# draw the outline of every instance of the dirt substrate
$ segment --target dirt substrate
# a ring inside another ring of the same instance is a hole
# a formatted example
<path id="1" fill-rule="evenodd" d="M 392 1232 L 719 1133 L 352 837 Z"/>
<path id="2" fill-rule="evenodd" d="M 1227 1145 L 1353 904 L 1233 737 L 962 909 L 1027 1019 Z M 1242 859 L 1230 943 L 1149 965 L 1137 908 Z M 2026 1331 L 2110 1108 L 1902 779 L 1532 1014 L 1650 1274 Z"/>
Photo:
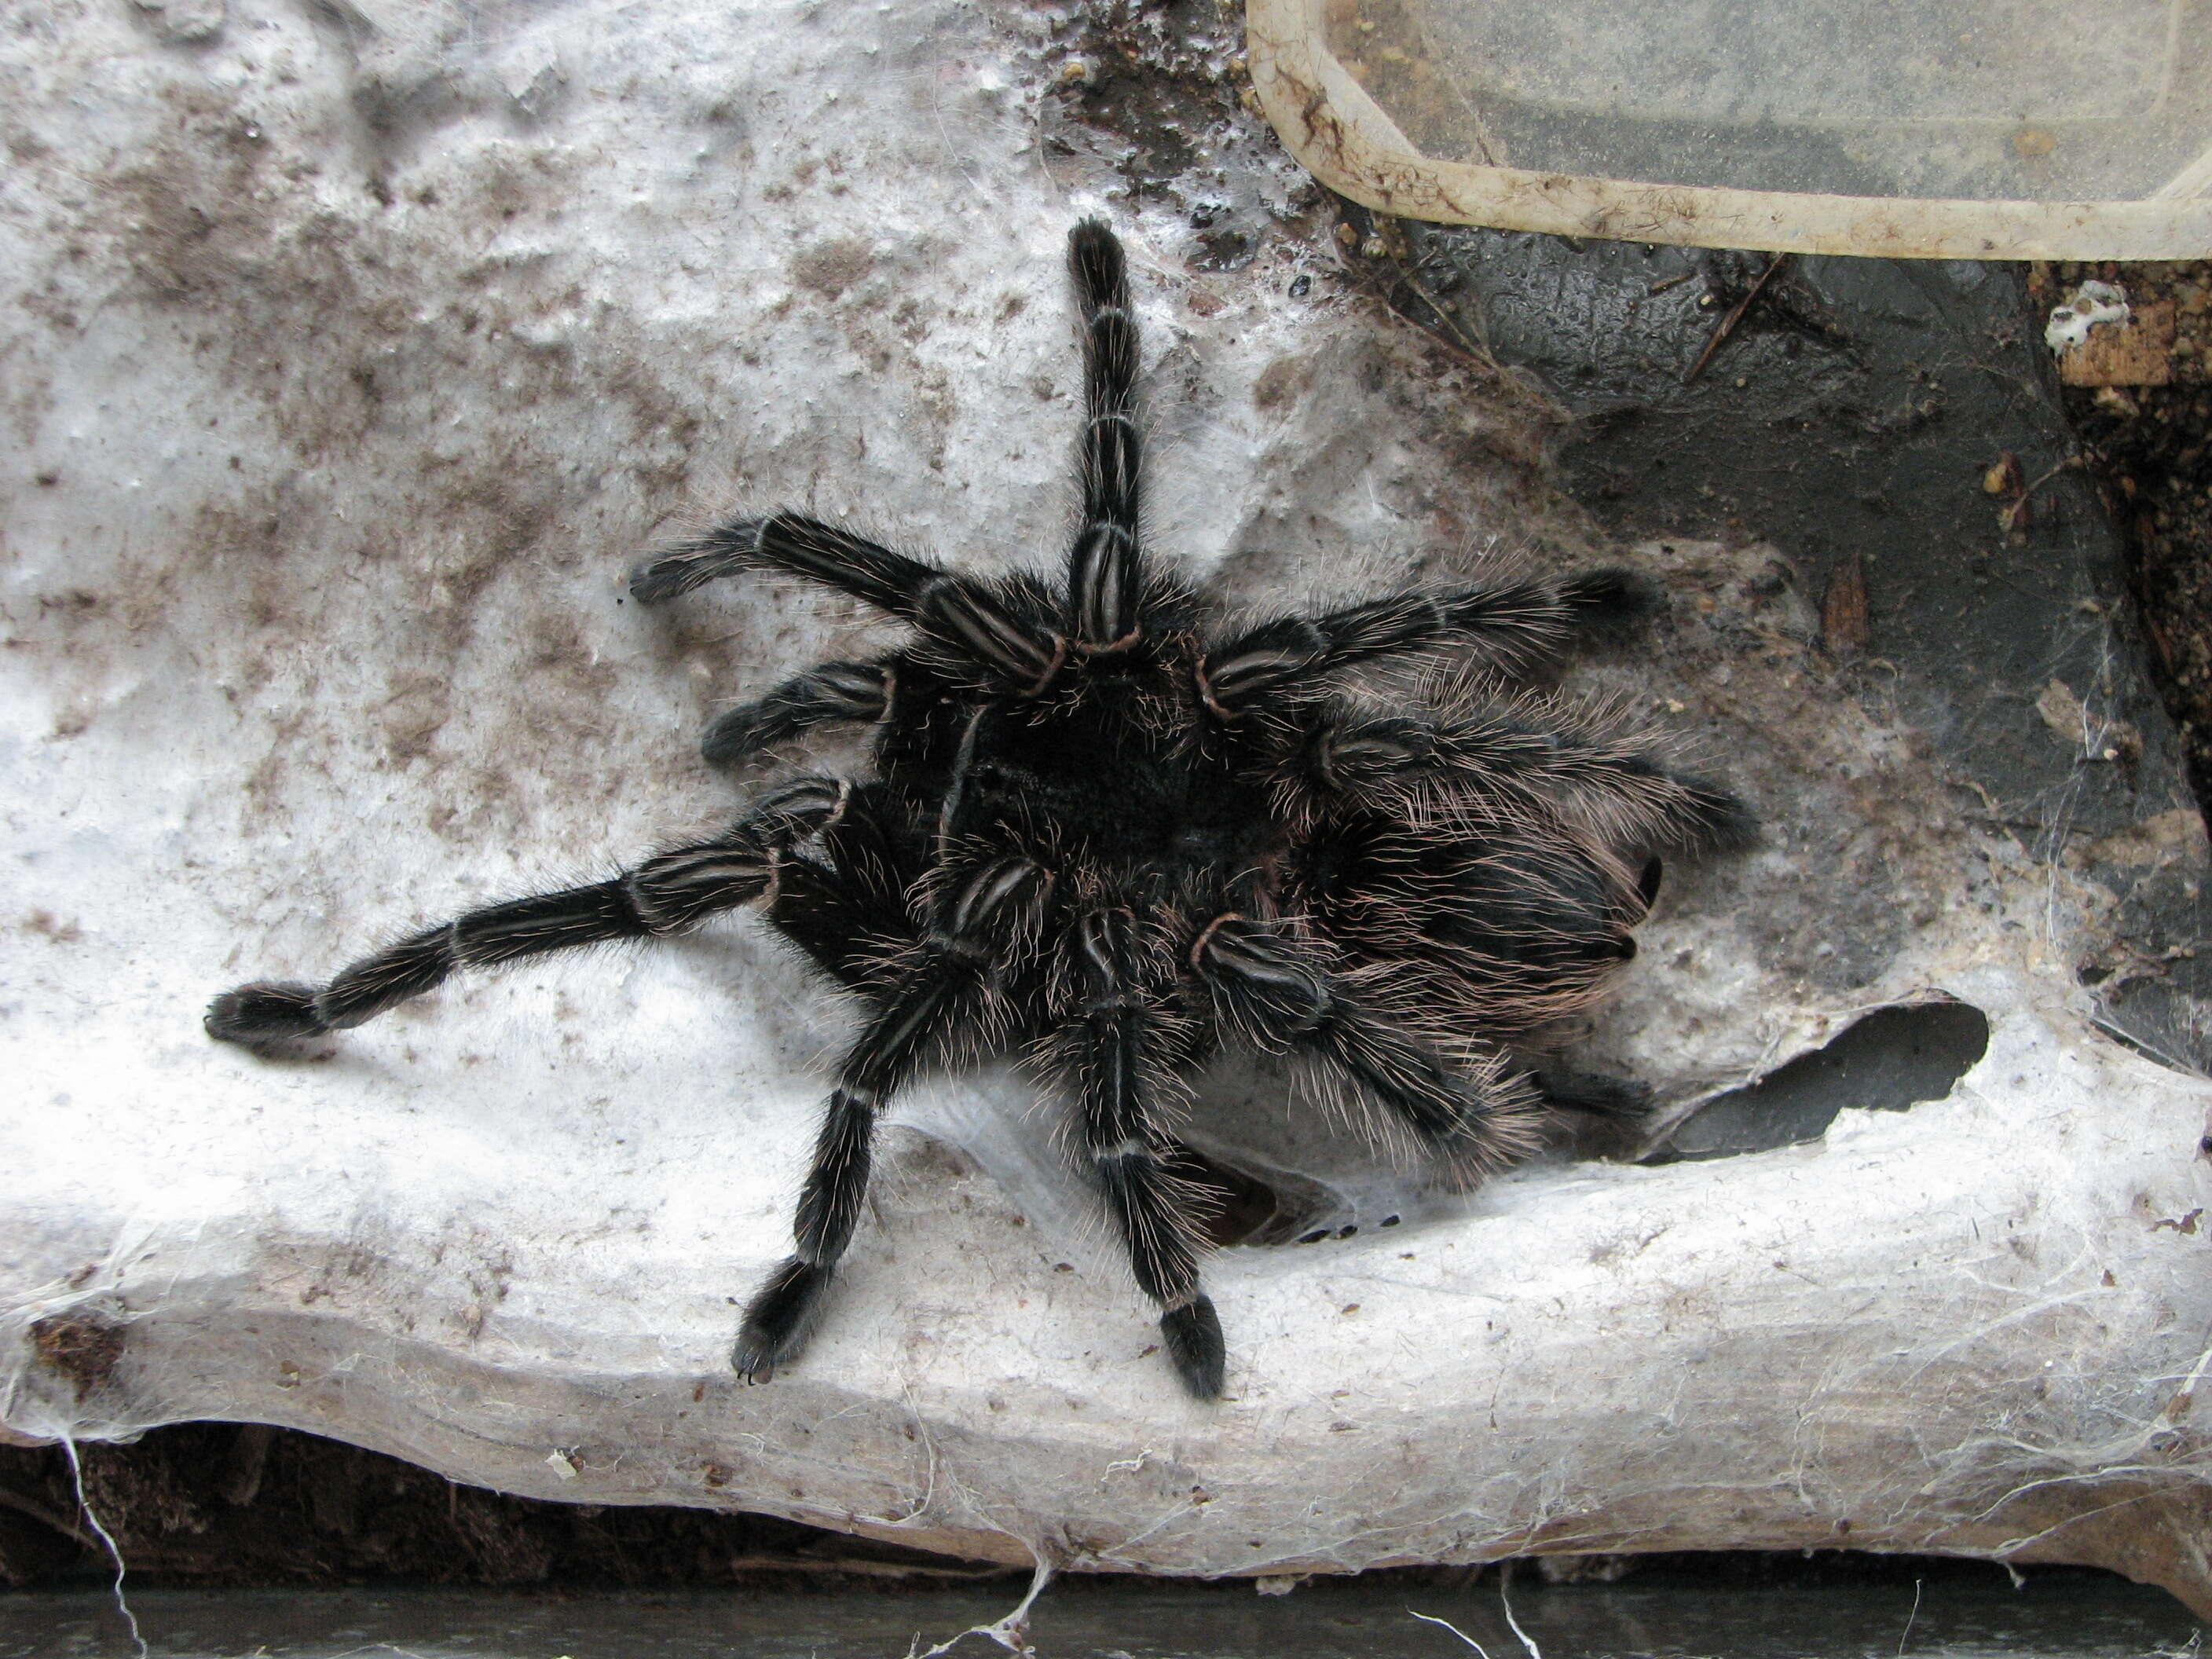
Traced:
<path id="1" fill-rule="evenodd" d="M 2122 284 L 2137 316 L 2161 337 L 2171 322 L 2171 343 L 2164 349 L 2164 383 L 2067 388 L 2066 405 L 2113 516 L 2127 533 L 2132 550 L 2132 586 L 2152 653 L 2152 669 L 2183 736 L 2193 784 L 2202 802 L 2212 783 L 2212 261 L 2128 265 L 2039 264 L 2031 270 L 2029 293 L 2045 310 L 2068 297 L 2084 279 L 2095 278 Z"/>
<path id="2" fill-rule="evenodd" d="M 957 1582 L 1004 1575 L 1005 1568 L 972 1565 L 755 1515 L 672 1507 L 614 1507 L 532 1501 L 460 1485 L 403 1462 L 315 1436 L 247 1425 L 198 1422 L 154 1431 L 135 1443 L 82 1445 L 82 1504 L 66 1450 L 0 1448 L 0 1583 L 16 1588 L 56 1587 L 112 1573 L 113 1562 L 86 1511 L 112 1536 L 134 1581 L 167 1585 L 313 1585 L 394 1583 L 632 1588 L 704 1587 L 840 1574 L 872 1582 Z"/>

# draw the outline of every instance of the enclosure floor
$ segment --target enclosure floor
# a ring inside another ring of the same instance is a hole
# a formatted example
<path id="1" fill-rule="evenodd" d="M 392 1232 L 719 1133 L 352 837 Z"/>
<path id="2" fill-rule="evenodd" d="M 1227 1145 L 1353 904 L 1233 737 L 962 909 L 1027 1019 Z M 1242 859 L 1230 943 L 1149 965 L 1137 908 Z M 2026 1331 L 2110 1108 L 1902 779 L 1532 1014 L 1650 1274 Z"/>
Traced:
<path id="1" fill-rule="evenodd" d="M 1480 1649 L 1494 1657 L 1727 1655 L 1729 1659 L 1850 1659 L 1901 1653 L 1921 1658 L 2133 1659 L 2197 1652 L 2203 1629 L 2164 1593 L 2101 1577 L 2038 1576 L 2016 1590 L 1993 1568 L 1988 1579 L 1790 1589 L 1716 1588 L 1710 1583 L 1515 1585 L 1510 1603 L 1527 1644 L 1509 1626 L 1495 1580 L 1462 1588 L 1310 1584 L 1282 1597 L 1257 1596 L 1249 1586 L 1080 1582 L 1052 1587 L 1036 1604 L 1030 1632 L 1036 1652 L 1059 1659 L 1339 1659 L 1348 1654 L 1442 1658 Z M 151 1591 L 128 1597 L 149 1653 L 161 1659 L 331 1659 L 368 1653 L 478 1659 L 885 1659 L 927 1649 L 1007 1613 L 1018 1593 L 963 1589 L 955 1592 L 620 1595 L 564 1599 L 490 1591 Z M 0 1659 L 131 1654 L 130 1633 L 109 1595 L 75 1591 L 0 1596 Z M 957 1646 L 963 1655 L 1001 1650 L 974 1634 Z"/>

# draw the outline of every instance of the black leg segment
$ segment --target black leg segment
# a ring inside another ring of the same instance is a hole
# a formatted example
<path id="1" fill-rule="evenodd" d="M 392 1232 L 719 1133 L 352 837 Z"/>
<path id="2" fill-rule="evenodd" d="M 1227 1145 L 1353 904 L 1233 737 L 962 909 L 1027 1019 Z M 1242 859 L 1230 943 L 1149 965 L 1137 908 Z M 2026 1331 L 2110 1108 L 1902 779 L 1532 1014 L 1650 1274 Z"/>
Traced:
<path id="1" fill-rule="evenodd" d="M 1307 696 L 1321 690 L 1334 672 L 1360 662 L 1452 645 L 1468 647 L 1500 671 L 1519 670 L 1561 651 L 1577 632 L 1601 632 L 1625 627 L 1649 614 L 1657 605 L 1656 589 L 1632 572 L 1604 568 L 1553 580 L 1503 581 L 1447 591 L 1398 595 L 1312 617 L 1289 617 L 1262 624 L 1218 647 L 1205 659 L 1200 676 L 1204 699 L 1218 718 L 1233 719 L 1265 702 Z"/>
<path id="2" fill-rule="evenodd" d="M 833 779 L 802 779 L 767 796 L 752 812 L 720 836 L 663 851 L 611 880 L 479 907 L 447 923 L 422 930 L 343 969 L 323 988 L 292 982 L 256 982 L 216 996 L 204 1018 L 206 1032 L 217 1039 L 251 1045 L 310 1038 L 357 1025 L 439 985 L 458 968 L 493 966 L 560 950 L 680 933 L 713 915 L 758 899 L 772 889 L 785 848 L 835 822 L 848 797 L 848 787 Z"/>
<path id="3" fill-rule="evenodd" d="M 943 574 L 938 568 L 807 515 L 785 512 L 763 517 L 738 519 L 643 560 L 633 570 L 629 586 L 631 596 L 642 603 L 656 603 L 685 593 L 711 580 L 747 571 L 776 570 L 816 581 L 900 616 L 911 617 L 919 593 Z"/>
<path id="4" fill-rule="evenodd" d="M 994 969 L 1003 965 L 1030 932 L 1048 879 L 1037 865 L 1011 858 L 987 866 L 955 890 L 939 920 L 887 991 L 847 1054 L 826 1108 L 794 1221 L 794 1255 L 778 1266 L 750 1303 L 731 1357 L 733 1369 L 751 1382 L 765 1382 L 803 1346 L 857 1224 L 871 1172 L 872 1134 L 880 1109 L 945 1038 L 981 1017 Z"/>
<path id="5" fill-rule="evenodd" d="M 1066 632 L 1078 647 L 1099 652 L 1133 643 L 1140 628 L 1144 574 L 1139 539 L 1142 487 L 1142 443 L 1137 423 L 1135 386 L 1139 359 L 1136 326 L 1129 305 L 1124 257 L 1117 241 L 1103 224 L 1091 220 L 1078 226 L 1070 237 L 1069 261 L 1083 319 L 1087 416 L 1081 444 L 1082 524 L 1070 553 Z"/>
<path id="6" fill-rule="evenodd" d="M 1321 795 L 1373 805 L 1401 805 L 1409 789 L 1472 801 L 1510 816 L 1518 807 L 1545 803 L 1565 806 L 1601 830 L 1613 844 L 1638 848 L 1692 847 L 1740 851 L 1756 836 L 1756 817 L 1739 797 L 1704 778 L 1672 769 L 1632 739 L 1595 728 L 1577 732 L 1565 711 L 1545 709 L 1548 720 L 1509 708 L 1471 719 L 1364 715 L 1340 707 L 1316 710 L 1290 766 L 1301 783 Z"/>
<path id="7" fill-rule="evenodd" d="M 1139 1288 L 1164 1310 L 1160 1325 L 1164 1345 L 1185 1388 L 1202 1401 L 1218 1398 L 1223 1385 L 1224 1355 L 1219 1322 L 1200 1286 L 1198 1225 L 1204 1218 L 1197 1193 L 1169 1170 L 1170 1143 L 1157 1121 L 1156 1104 L 1173 1065 L 1175 1042 L 1153 996 L 1146 991 L 1145 965 L 1132 916 L 1119 909 L 1094 912 L 1081 918 L 1074 931 L 1073 955 L 1080 979 L 1074 1016 L 1050 1047 L 1075 1082 L 1080 1097 L 1082 1145 L 1128 1256 Z"/>
<path id="8" fill-rule="evenodd" d="M 829 663 L 784 683 L 759 700 L 731 708 L 716 718 L 705 732 L 701 746 L 705 758 L 715 764 L 733 764 L 796 739 L 826 724 L 878 722 L 889 717 L 896 696 L 897 672 L 895 660 Z"/>
<path id="9" fill-rule="evenodd" d="M 1217 1016 L 1224 1026 L 1262 1050 L 1298 1052 L 1317 1060 L 1390 1111 L 1433 1154 L 1470 1173 L 1498 1168 L 1535 1149 L 1534 1097 L 1525 1079 L 1512 1078 L 1496 1057 L 1458 1066 L 1403 1024 L 1371 1006 L 1308 945 L 1273 927 L 1230 914 L 1211 922 L 1191 951 L 1190 961 L 1210 989 Z"/>
<path id="10" fill-rule="evenodd" d="M 629 592 L 641 603 L 655 603 L 687 592 L 709 580 L 749 570 L 775 570 L 821 583 L 916 624 L 953 658 L 1019 692 L 1033 695 L 1048 684 L 1064 658 L 1066 645 L 1052 628 L 1029 612 L 1017 587 L 969 580 L 809 516 L 787 512 L 732 522 L 642 561 L 632 572 Z"/>

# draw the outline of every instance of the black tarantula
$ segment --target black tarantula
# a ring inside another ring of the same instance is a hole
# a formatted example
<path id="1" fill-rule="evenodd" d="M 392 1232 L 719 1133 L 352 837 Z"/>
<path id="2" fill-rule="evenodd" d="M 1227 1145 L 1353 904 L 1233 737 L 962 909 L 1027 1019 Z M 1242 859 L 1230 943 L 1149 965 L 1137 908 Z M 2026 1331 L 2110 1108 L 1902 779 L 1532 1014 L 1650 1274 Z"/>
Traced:
<path id="1" fill-rule="evenodd" d="M 834 724 L 873 726 L 874 778 L 800 777 L 773 790 L 722 833 L 659 853 L 611 880 L 476 908 L 352 963 L 325 985 L 255 982 L 216 997 L 205 1018 L 214 1037 L 257 1046 L 347 1029 L 440 984 L 451 972 L 604 941 L 665 937 L 748 903 L 857 1000 L 864 1017 L 838 1071 L 796 1212 L 795 1247 L 746 1306 L 732 1364 L 762 1382 L 805 1344 L 854 1229 L 869 1177 L 872 1131 L 887 1098 L 925 1064 L 1018 1048 L 1071 1097 L 1080 1145 L 1183 1385 L 1202 1400 L 1222 1391 L 1224 1338 L 1200 1278 L 1205 1211 L 1170 1132 L 1184 1080 L 1224 1045 L 1292 1054 L 1469 1180 L 1527 1153 L 1559 1108 L 1601 1109 L 1629 1091 L 1534 1068 L 1515 1045 L 1601 996 L 1654 893 L 1656 847 L 1742 843 L 1753 818 L 1735 796 L 1668 768 L 1607 722 L 1509 693 L 1508 684 L 1587 632 L 1635 621 L 1658 602 L 1644 580 L 1616 568 L 1393 595 L 1312 615 L 1227 618 L 1143 552 L 1137 341 L 1121 246 L 1103 223 L 1086 222 L 1069 239 L 1086 366 L 1079 518 L 1062 580 L 958 575 L 796 512 L 738 520 L 641 562 L 629 592 L 653 604 L 739 572 L 785 572 L 854 596 L 908 625 L 907 641 L 871 659 L 823 664 L 715 720 L 703 739 L 708 758 L 732 763 Z M 1346 693 L 1345 670 L 1449 651 L 1474 670 L 1457 700 L 1381 707 Z"/>

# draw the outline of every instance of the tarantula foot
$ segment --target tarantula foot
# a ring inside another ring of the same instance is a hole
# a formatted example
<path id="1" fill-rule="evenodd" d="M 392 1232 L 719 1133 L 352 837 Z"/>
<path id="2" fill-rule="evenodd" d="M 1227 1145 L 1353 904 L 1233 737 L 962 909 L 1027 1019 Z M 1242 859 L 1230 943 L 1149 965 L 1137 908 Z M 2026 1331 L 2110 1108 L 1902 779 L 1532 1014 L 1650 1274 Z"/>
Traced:
<path id="1" fill-rule="evenodd" d="M 314 1007 L 318 991 L 313 985 L 293 982 L 253 982 L 222 994 L 212 1000 L 204 1018 L 204 1028 L 212 1038 L 248 1046 L 302 1040 L 325 1035 L 331 1029 Z"/>
<path id="2" fill-rule="evenodd" d="M 771 1381 L 778 1364 L 794 1357 L 804 1346 L 818 1318 L 825 1292 L 834 1276 L 834 1270 L 794 1256 L 787 1259 L 774 1270 L 747 1306 L 740 1333 L 731 1355 L 732 1368 L 750 1383 Z"/>
<path id="3" fill-rule="evenodd" d="M 631 568 L 627 585 L 629 594 L 641 604 L 653 604 L 684 594 L 709 581 L 735 574 L 747 567 L 757 554 L 767 520 L 742 520 L 641 560 Z"/>
<path id="4" fill-rule="evenodd" d="M 1628 628 L 1651 617 L 1663 606 L 1663 591 L 1647 576 L 1621 567 L 1605 567 L 1577 573 L 1561 584 L 1561 599 L 1576 612 L 1578 623 L 1584 628 Z"/>
<path id="5" fill-rule="evenodd" d="M 1206 1296 L 1198 1295 L 1189 1303 L 1167 1310 L 1158 1323 L 1168 1354 L 1186 1390 L 1200 1401 L 1218 1401 L 1224 1383 L 1225 1354 L 1222 1328 L 1213 1304 Z"/>
<path id="6" fill-rule="evenodd" d="M 711 722 L 701 737 L 701 754 L 710 765 L 731 766 L 758 754 L 763 745 L 757 739 L 763 724 L 759 710 L 750 704 L 726 710 Z"/>
<path id="7" fill-rule="evenodd" d="M 1686 775 L 1681 778 L 1695 817 L 1695 826 L 1687 838 L 1694 845 L 1724 853 L 1742 852 L 1757 842 L 1760 824 L 1753 809 L 1736 794 L 1707 780 Z"/>
<path id="8" fill-rule="evenodd" d="M 653 604 L 680 595 L 696 584 L 685 579 L 690 574 L 689 564 L 681 550 L 653 555 L 633 564 L 625 585 L 630 597 L 641 604 Z"/>

